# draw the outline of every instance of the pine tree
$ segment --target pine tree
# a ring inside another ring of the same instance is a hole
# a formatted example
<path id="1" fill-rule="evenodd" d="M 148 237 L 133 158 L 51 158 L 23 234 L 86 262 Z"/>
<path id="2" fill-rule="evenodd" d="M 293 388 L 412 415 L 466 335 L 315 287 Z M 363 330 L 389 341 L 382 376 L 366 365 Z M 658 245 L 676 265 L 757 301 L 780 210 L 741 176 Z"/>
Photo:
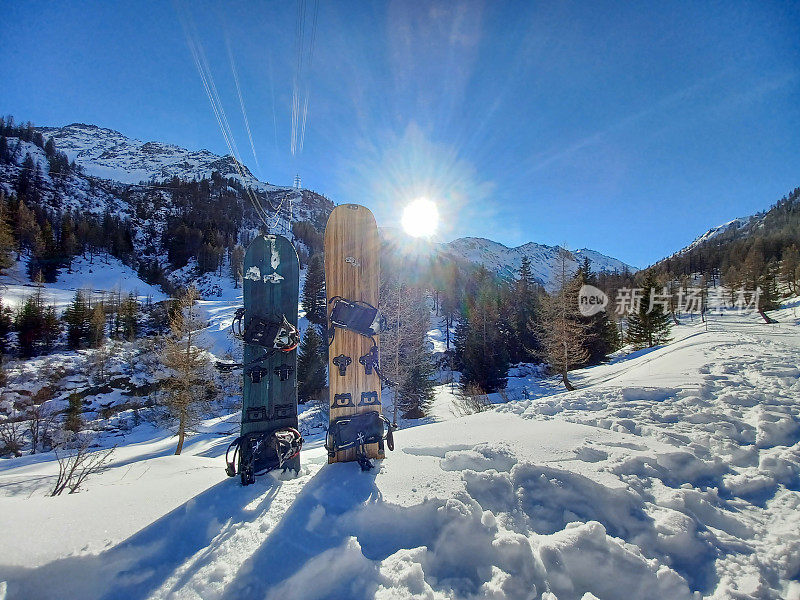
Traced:
<path id="1" fill-rule="evenodd" d="M 651 348 L 658 345 L 666 344 L 670 339 L 672 321 L 665 306 L 657 301 L 657 296 L 661 291 L 657 285 L 657 280 L 654 271 L 648 271 L 642 284 L 642 299 L 637 311 L 630 313 L 627 318 L 627 341 L 633 345 L 634 349 Z"/>
<path id="2" fill-rule="evenodd" d="M 512 315 L 512 334 L 509 341 L 510 353 L 512 362 L 533 362 L 541 350 L 541 343 L 537 329 L 531 325 L 535 322 L 538 309 L 538 286 L 532 274 L 530 258 L 523 256 L 520 267 L 518 279 L 514 282 L 510 299 Z"/>
<path id="3" fill-rule="evenodd" d="M 764 311 L 779 309 L 780 303 L 780 294 L 778 288 L 778 279 L 779 267 L 776 260 L 771 260 L 765 266 L 762 276 L 759 281 L 759 289 L 757 310 L 762 316 L 767 323 L 771 321 L 764 313 Z"/>
<path id="4" fill-rule="evenodd" d="M 69 272 L 72 272 L 71 266 L 73 257 L 78 251 L 79 246 L 74 224 L 69 216 L 62 221 L 60 237 L 60 250 L 62 262 L 67 266 Z"/>
<path id="5" fill-rule="evenodd" d="M 610 317 L 608 312 L 604 310 L 594 315 L 581 318 L 586 328 L 585 333 L 585 347 L 588 353 L 587 364 L 591 365 L 600 363 L 610 354 L 620 348 L 621 342 L 617 325 Z M 591 269 L 589 258 L 585 256 L 583 262 L 576 274 L 578 288 L 585 284 L 598 286 L 598 281 Z"/>
<path id="6" fill-rule="evenodd" d="M 488 394 L 506 388 L 509 366 L 509 358 L 507 344 L 507 332 L 503 331 L 500 311 L 501 305 L 498 284 L 483 266 L 473 276 L 467 287 L 475 287 L 474 296 L 468 293 L 464 308 L 460 316 L 455 333 L 455 354 L 456 362 L 461 371 L 461 386 L 465 389 L 473 383 Z"/>
<path id="7" fill-rule="evenodd" d="M 49 158 L 54 157 L 56 152 L 55 143 L 53 137 L 49 137 L 44 147 L 45 155 Z"/>
<path id="8" fill-rule="evenodd" d="M 445 337 L 446 351 L 450 352 L 452 343 L 451 333 L 461 309 L 463 297 L 463 285 L 458 267 L 454 262 L 450 261 L 443 264 L 436 264 L 439 294 L 439 310 L 444 321 L 443 325 Z"/>
<path id="9" fill-rule="evenodd" d="M 68 402 L 68 407 L 64 424 L 64 429 L 68 431 L 76 433 L 80 432 L 83 427 L 82 412 L 82 401 L 80 397 L 76 392 L 69 395 Z"/>
<path id="10" fill-rule="evenodd" d="M 418 334 L 410 337 L 405 348 L 407 367 L 405 377 L 394 391 L 396 395 L 396 404 L 404 419 L 417 419 L 427 416 L 434 398 L 434 382 L 435 369 L 430 351 L 427 346 L 427 341 L 424 335 Z"/>
<path id="11" fill-rule="evenodd" d="M 8 334 L 11 332 L 13 323 L 12 318 L 12 311 L 3 305 L 2 298 L 0 298 L 0 356 L 7 353 L 9 349 L 8 340 Z"/>
<path id="12" fill-rule="evenodd" d="M 304 335 L 300 346 L 298 358 L 298 401 L 303 403 L 317 399 L 325 388 L 327 382 L 326 377 L 326 362 L 324 358 L 323 341 L 314 325 L 309 325 Z"/>
<path id="13" fill-rule="evenodd" d="M 16 208 L 16 218 L 14 226 L 14 235 L 18 241 L 17 252 L 17 259 L 19 259 L 23 250 L 33 251 L 40 242 L 41 235 L 41 231 L 33 213 L 19 196 Z"/>
<path id="14" fill-rule="evenodd" d="M 586 337 L 586 326 L 579 311 L 578 292 L 582 282 L 580 273 L 573 277 L 569 276 L 567 265 L 571 256 L 568 251 L 561 249 L 559 255 L 559 267 L 556 272 L 555 282 L 558 287 L 556 292 L 546 297 L 543 305 L 541 327 L 548 364 L 561 375 L 565 388 L 570 391 L 575 389 L 568 377 L 569 371 L 585 364 L 589 356 Z"/>
<path id="15" fill-rule="evenodd" d="M 16 191 L 18 196 L 27 195 L 30 191 L 32 196 L 34 192 L 33 188 L 38 177 L 39 171 L 37 163 L 34 161 L 30 153 L 26 153 L 21 166 L 21 172 L 17 182 Z"/>
<path id="16" fill-rule="evenodd" d="M 43 317 L 43 327 L 42 342 L 44 351 L 48 352 L 53 349 L 62 331 L 61 323 L 57 315 L 55 306 L 51 305 L 44 310 Z"/>
<path id="17" fill-rule="evenodd" d="M 398 411 L 403 418 L 412 419 L 422 418 L 427 415 L 433 400 L 434 368 L 432 356 L 427 340 L 427 332 L 429 328 L 430 314 L 424 290 L 415 286 L 398 286 L 394 281 L 385 286 L 386 293 L 393 299 L 385 304 L 388 329 L 382 336 L 381 361 L 384 375 L 395 382 L 396 386 L 393 390 L 395 419 Z"/>
<path id="18" fill-rule="evenodd" d="M 215 389 L 210 373 L 210 365 L 205 348 L 198 345 L 197 331 L 205 325 L 199 318 L 196 303 L 199 295 L 195 287 L 190 287 L 178 297 L 170 314 L 170 333 L 166 336 L 162 361 L 164 366 L 172 373 L 165 386 L 164 403 L 171 416 L 178 421 L 178 442 L 175 454 L 179 455 L 182 450 L 186 434 L 199 420 L 201 405 L 214 395 Z"/>
<path id="19" fill-rule="evenodd" d="M 18 335 L 18 343 L 20 355 L 26 359 L 35 355 L 40 347 L 44 336 L 44 313 L 40 298 L 33 296 L 26 299 L 19 311 L 17 315 L 15 324 Z"/>
<path id="20" fill-rule="evenodd" d="M 121 326 L 123 339 L 130 341 L 134 340 L 138 334 L 139 326 L 138 322 L 139 314 L 139 303 L 136 297 L 133 293 L 129 293 L 127 297 L 121 302 L 118 312 L 118 316 Z"/>
<path id="21" fill-rule="evenodd" d="M 34 246 L 32 255 L 28 263 L 28 273 L 31 281 L 35 281 L 40 274 L 44 281 L 50 283 L 55 282 L 57 277 L 58 271 L 61 261 L 61 256 L 55 240 L 52 227 L 49 221 L 45 220 L 44 224 Z"/>
<path id="22" fill-rule="evenodd" d="M 309 261 L 304 285 L 302 301 L 302 307 L 309 322 L 319 325 L 325 324 L 327 318 L 325 302 L 325 278 L 323 258 L 321 254 L 315 254 Z"/>
<path id="23" fill-rule="evenodd" d="M 13 253 L 16 248 L 16 243 L 12 234 L 11 226 L 8 221 L 7 205 L 4 193 L 0 189 L 0 272 L 10 267 L 14 264 Z"/>
<path id="24" fill-rule="evenodd" d="M 245 251 L 243 247 L 238 244 L 232 248 L 230 252 L 230 260 L 231 276 L 234 282 L 234 289 L 238 289 L 242 282 Z"/>
<path id="25" fill-rule="evenodd" d="M 88 300 L 84 291 L 77 290 L 72 302 L 64 312 L 63 318 L 67 325 L 67 339 L 68 347 L 72 349 L 78 349 L 87 347 L 89 343 L 90 311 Z"/>

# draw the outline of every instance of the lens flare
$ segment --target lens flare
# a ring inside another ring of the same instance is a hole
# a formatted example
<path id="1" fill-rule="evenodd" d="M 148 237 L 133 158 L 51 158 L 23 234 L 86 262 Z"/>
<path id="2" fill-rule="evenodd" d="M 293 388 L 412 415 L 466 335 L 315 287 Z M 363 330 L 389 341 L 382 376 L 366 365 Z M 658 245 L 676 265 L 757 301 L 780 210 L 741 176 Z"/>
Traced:
<path id="1" fill-rule="evenodd" d="M 431 237 L 436 231 L 438 226 L 439 214 L 436 204 L 427 198 L 418 198 L 410 203 L 404 208 L 401 221 L 403 229 L 411 236 L 416 237 Z"/>

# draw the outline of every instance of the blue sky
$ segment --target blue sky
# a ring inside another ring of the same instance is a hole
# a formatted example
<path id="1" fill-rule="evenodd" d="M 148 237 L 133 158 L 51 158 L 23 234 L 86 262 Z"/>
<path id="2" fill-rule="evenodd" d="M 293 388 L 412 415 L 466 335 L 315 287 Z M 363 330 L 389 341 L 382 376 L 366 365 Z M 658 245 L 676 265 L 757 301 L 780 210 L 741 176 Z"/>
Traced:
<path id="1" fill-rule="evenodd" d="M 297 75 L 297 2 L 25 2 L 5 4 L 0 45 L 0 111 L 44 126 L 83 122 L 110 127 L 133 137 L 228 153 L 193 61 L 187 38 L 202 45 L 243 160 L 260 179 L 287 186 L 298 171 L 305 185 L 340 202 L 359 202 L 373 209 L 381 226 L 397 225 L 403 204 L 423 194 L 440 203 L 442 240 L 472 234 L 514 246 L 529 241 L 596 249 L 642 267 L 676 250 L 713 225 L 766 208 L 800 182 L 800 4 L 761 2 L 609 2 L 319 2 L 312 61 L 308 62 L 315 1 L 306 0 L 304 60 L 299 79 L 300 107 L 309 99 L 303 149 L 291 154 L 293 82 Z M 227 49 L 234 59 L 259 164 L 250 150 Z"/>

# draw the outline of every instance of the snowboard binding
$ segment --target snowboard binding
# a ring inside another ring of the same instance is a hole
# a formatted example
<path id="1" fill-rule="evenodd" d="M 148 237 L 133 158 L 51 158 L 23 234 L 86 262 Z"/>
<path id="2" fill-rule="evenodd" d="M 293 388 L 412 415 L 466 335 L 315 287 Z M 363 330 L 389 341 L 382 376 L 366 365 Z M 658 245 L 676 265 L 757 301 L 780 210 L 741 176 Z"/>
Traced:
<path id="1" fill-rule="evenodd" d="M 385 441 L 389 451 L 394 451 L 393 431 L 397 428 L 377 410 L 339 418 L 333 421 L 326 435 L 325 447 L 330 457 L 335 456 L 337 452 L 354 448 L 356 449 L 356 457 L 362 471 L 372 470 L 373 465 L 366 452 L 366 445 L 377 443 L 382 453 Z"/>
<path id="2" fill-rule="evenodd" d="M 340 296 L 334 296 L 329 302 L 332 306 L 329 317 L 330 327 L 328 332 L 330 345 L 333 341 L 337 328 L 352 331 L 372 341 L 372 346 L 368 352 L 359 358 L 359 362 L 364 368 L 365 375 L 371 375 L 373 370 L 382 382 L 389 387 L 394 387 L 394 382 L 383 375 L 380 368 L 378 347 L 374 337 L 385 329 L 385 319 L 376 307 L 366 302 L 348 300 Z M 345 376 L 347 367 L 353 362 L 350 357 L 342 354 L 333 358 L 333 364 L 338 368 L 339 376 Z"/>
<path id="3" fill-rule="evenodd" d="M 237 473 L 237 456 L 238 458 L 238 471 L 243 486 L 255 483 L 255 477 L 272 470 L 284 467 L 284 463 L 297 456 L 300 452 L 304 441 L 299 431 L 293 428 L 287 428 L 270 432 L 253 432 L 245 434 L 235 439 L 229 446 L 226 452 L 226 474 L 230 477 L 234 477 Z M 233 457 L 229 456 L 233 449 Z"/>
<path id="4" fill-rule="evenodd" d="M 245 308 L 238 308 L 230 327 L 232 335 L 248 344 L 253 344 L 267 349 L 264 354 L 246 363 L 239 363 L 217 362 L 216 367 L 220 372 L 229 373 L 236 369 L 242 368 L 256 382 L 260 381 L 263 375 L 259 365 L 275 354 L 276 351 L 290 352 L 299 346 L 300 336 L 298 329 L 289 323 L 286 317 L 282 315 L 281 321 L 272 320 L 255 317 L 251 318 L 247 324 L 243 325 Z M 280 374 L 282 382 L 287 378 Z"/>
<path id="5" fill-rule="evenodd" d="M 377 308 L 366 302 L 349 300 L 339 296 L 335 296 L 328 302 L 332 305 L 329 318 L 330 323 L 329 336 L 332 340 L 335 334 L 335 329 L 339 328 L 353 331 L 364 337 L 372 338 L 380 332 L 382 318 Z"/>
<path id="6" fill-rule="evenodd" d="M 281 315 L 281 320 L 266 319 L 255 316 L 244 323 L 245 309 L 241 307 L 236 310 L 231 326 L 232 336 L 249 344 L 254 344 L 269 349 L 277 349 L 288 352 L 299 346 L 300 338 L 299 330 L 289 322 L 285 315 Z"/>

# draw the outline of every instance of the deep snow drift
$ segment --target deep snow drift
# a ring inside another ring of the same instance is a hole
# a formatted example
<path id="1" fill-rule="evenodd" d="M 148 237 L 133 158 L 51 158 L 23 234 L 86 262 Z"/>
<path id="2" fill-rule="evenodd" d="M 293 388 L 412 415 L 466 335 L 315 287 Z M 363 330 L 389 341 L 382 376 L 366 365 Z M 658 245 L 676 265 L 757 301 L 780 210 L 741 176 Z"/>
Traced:
<path id="1" fill-rule="evenodd" d="M 29 456 L 0 463 L 0 510 L 4 530 L 0 544 L 0 581 L 7 581 L 7 598 L 548 598 L 800 598 L 800 442 L 800 334 L 795 307 L 776 312 L 781 324 L 766 326 L 756 316 L 727 314 L 675 328 L 675 343 L 576 373 L 577 392 L 561 392 L 551 383 L 528 378 L 512 378 L 508 395 L 518 398 L 523 388 L 531 399 L 508 402 L 495 410 L 456 419 L 439 410 L 439 422 L 398 431 L 396 449 L 371 473 L 361 473 L 355 463 L 327 465 L 320 439 L 310 438 L 302 456 L 303 470 L 298 478 L 264 477 L 246 489 L 224 475 L 222 457 L 239 416 L 208 421 L 204 431 L 190 438 L 183 456 L 173 457 L 174 439 L 143 425 L 119 442 L 112 468 L 90 480 L 81 493 L 53 498 L 44 497 L 56 468 L 51 454 Z"/>

